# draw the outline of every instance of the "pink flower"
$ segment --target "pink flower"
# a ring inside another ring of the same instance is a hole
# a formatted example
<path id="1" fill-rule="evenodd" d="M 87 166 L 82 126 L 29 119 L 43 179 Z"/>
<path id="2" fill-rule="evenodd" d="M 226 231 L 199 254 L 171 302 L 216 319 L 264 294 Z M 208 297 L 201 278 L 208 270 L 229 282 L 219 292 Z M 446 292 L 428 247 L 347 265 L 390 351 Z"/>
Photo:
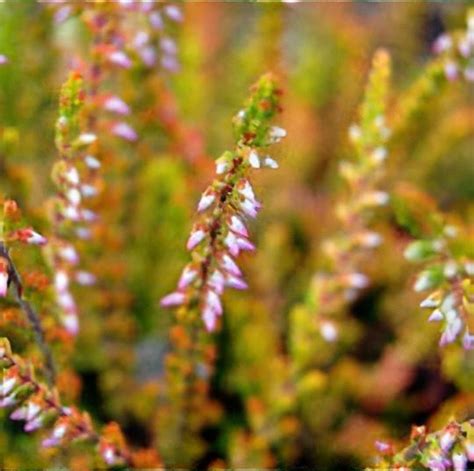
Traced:
<path id="1" fill-rule="evenodd" d="M 248 287 L 247 283 L 239 277 L 231 275 L 228 275 L 226 279 L 226 285 L 231 288 L 233 288 L 239 290 L 246 290 Z"/>
<path id="2" fill-rule="evenodd" d="M 8 63 L 8 59 L 5 55 L 1 54 L 0 55 L 0 65 L 4 65 Z"/>
<path id="3" fill-rule="evenodd" d="M 120 98 L 116 96 L 112 96 L 108 98 L 107 98 L 104 103 L 104 108 L 108 111 L 116 113 L 122 115 L 127 115 L 130 113 L 130 109 L 128 105 Z"/>
<path id="4" fill-rule="evenodd" d="M 206 233 L 202 230 L 200 229 L 196 229 L 191 232 L 191 233 L 186 246 L 189 251 L 193 250 L 205 237 Z"/>
<path id="5" fill-rule="evenodd" d="M 8 274 L 5 266 L 4 268 L 3 264 L 0 264 L 0 297 L 6 297 L 8 289 Z"/>
<path id="6" fill-rule="evenodd" d="M 210 332 L 214 331 L 216 326 L 216 322 L 217 316 L 215 312 L 210 308 L 209 307 L 205 307 L 202 313 L 202 317 L 207 330 Z"/>
<path id="7" fill-rule="evenodd" d="M 112 128 L 112 132 L 113 134 L 126 140 L 132 142 L 136 140 L 137 140 L 138 136 L 135 130 L 130 126 L 127 123 L 121 122 L 120 123 L 116 123 Z"/>
<path id="8" fill-rule="evenodd" d="M 213 190 L 212 189 L 210 190 L 206 190 L 206 191 L 202 196 L 198 204 L 198 209 L 197 207 L 198 212 L 200 212 L 204 211 L 210 207 L 215 200 L 215 194 Z"/>
<path id="9" fill-rule="evenodd" d="M 33 245 L 44 245 L 47 243 L 47 239 L 43 236 L 30 228 L 25 229 L 21 229 L 16 232 L 20 241 Z"/>
<path id="10" fill-rule="evenodd" d="M 185 300 L 185 294 L 181 292 L 177 291 L 167 295 L 163 297 L 160 303 L 161 306 L 163 307 L 178 306 L 183 304 Z"/>
<path id="11" fill-rule="evenodd" d="M 118 50 L 113 52 L 109 54 L 108 59 L 109 57 L 110 62 L 120 67 L 128 69 L 132 66 L 132 62 L 126 53 L 122 51 Z"/>
<path id="12" fill-rule="evenodd" d="M 198 274 L 196 270 L 191 268 L 188 266 L 186 266 L 183 271 L 178 283 L 178 289 L 182 290 L 195 280 Z"/>
<path id="13" fill-rule="evenodd" d="M 222 267 L 223 267 L 225 271 L 232 275 L 236 276 L 240 276 L 242 274 L 241 271 L 238 266 L 235 262 L 229 255 L 225 254 L 222 258 Z"/>
<path id="14" fill-rule="evenodd" d="M 181 22 L 183 18 L 182 15 L 181 11 L 177 6 L 173 5 L 168 5 L 164 7 L 164 11 L 167 16 L 174 21 L 179 22 Z"/>
<path id="15" fill-rule="evenodd" d="M 242 221 L 238 216 L 233 215 L 230 220 L 229 227 L 233 232 L 239 235 L 244 237 L 248 237 L 248 231 L 245 225 Z"/>

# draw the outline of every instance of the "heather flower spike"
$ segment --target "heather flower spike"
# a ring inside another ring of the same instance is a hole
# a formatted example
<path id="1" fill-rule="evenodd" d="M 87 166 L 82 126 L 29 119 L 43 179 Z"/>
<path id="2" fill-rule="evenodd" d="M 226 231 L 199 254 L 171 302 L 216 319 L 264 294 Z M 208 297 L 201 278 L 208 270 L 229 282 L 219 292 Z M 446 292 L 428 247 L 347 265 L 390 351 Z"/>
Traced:
<path id="1" fill-rule="evenodd" d="M 429 433 L 424 426 L 413 426 L 409 444 L 403 449 L 396 451 L 395 447 L 390 443 L 379 441 L 375 442 L 375 447 L 381 454 L 376 463 L 376 469 L 387 470 L 398 469 L 396 470 L 428 469 L 434 471 L 466 471 L 467 463 L 474 458 L 474 425 L 469 419 L 461 423 L 454 421 L 449 422 L 446 426 L 439 430 Z"/>
<path id="2" fill-rule="evenodd" d="M 61 404 L 57 392 L 36 379 L 32 365 L 18 356 L 12 354 L 9 341 L 5 338 L 0 338 L 0 361 L 3 368 L 3 372 L 0 378 L 0 408 L 14 408 L 10 415 L 10 420 L 25 422 L 24 429 L 27 433 L 40 429 L 49 430 L 49 434 L 43 439 L 42 444 L 43 448 L 58 447 L 68 447 L 72 442 L 82 440 L 95 444 L 99 453 L 106 464 L 110 466 L 125 465 L 130 465 L 129 452 L 120 430 L 116 424 L 112 423 L 104 427 L 101 435 L 94 430 L 89 414 L 78 411 L 75 407 L 66 407 Z"/>
<path id="3" fill-rule="evenodd" d="M 414 291 L 419 292 L 432 291 L 420 302 L 420 307 L 432 311 L 427 321 L 441 323 L 441 335 L 439 343 L 442 347 L 459 340 L 466 350 L 474 349 L 473 334 L 470 330 L 470 319 L 473 303 L 472 292 L 474 284 L 474 275 L 470 269 L 473 262 L 468 251 L 464 253 L 459 251 L 459 247 L 468 247 L 469 241 L 463 242 L 462 231 L 454 230 L 452 226 L 445 225 L 440 228 L 436 237 L 421 239 L 411 242 L 406 248 L 404 254 L 406 259 L 415 263 L 425 264 L 423 270 L 419 272 L 414 283 Z"/>
<path id="4" fill-rule="evenodd" d="M 183 271 L 176 291 L 164 297 L 161 301 L 162 306 L 197 306 L 207 330 L 212 331 L 216 329 L 218 319 L 223 310 L 221 297 L 225 286 L 240 290 L 248 288 L 234 259 L 242 251 L 252 251 L 256 248 L 249 240 L 245 220 L 256 217 L 262 206 L 256 199 L 250 178 L 251 170 L 261 168 L 261 162 L 267 162 L 266 167 L 277 168 L 276 162 L 269 156 L 261 157 L 265 149 L 282 139 L 287 134 L 283 129 L 272 125 L 272 120 L 279 111 L 279 91 L 273 79 L 269 74 L 261 78 L 252 89 L 252 94 L 246 105 L 234 118 L 234 128 L 236 143 L 235 149 L 224 153 L 216 162 L 216 178 L 211 186 L 207 188 L 201 197 L 197 209 L 200 215 L 188 239 L 187 248 L 192 254 L 192 261 Z"/>
<path id="5" fill-rule="evenodd" d="M 474 82 L 474 9 L 470 9 L 467 16 L 467 28 L 464 30 L 456 31 L 448 33 L 444 33 L 438 37 L 433 46 L 434 52 L 439 55 L 443 64 L 444 72 L 447 80 L 452 81 L 463 79 L 469 82 Z"/>

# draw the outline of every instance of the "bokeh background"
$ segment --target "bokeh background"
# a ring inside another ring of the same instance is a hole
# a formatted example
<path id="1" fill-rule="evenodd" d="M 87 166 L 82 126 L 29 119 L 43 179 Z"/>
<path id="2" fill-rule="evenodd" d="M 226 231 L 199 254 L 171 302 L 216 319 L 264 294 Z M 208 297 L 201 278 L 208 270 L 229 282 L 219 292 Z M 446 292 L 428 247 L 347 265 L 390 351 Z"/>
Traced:
<path id="1" fill-rule="evenodd" d="M 51 330 L 50 339 L 60 362 L 59 389 L 64 398 L 88 410 L 98 424 L 116 419 L 134 447 L 156 447 L 165 463 L 187 468 L 213 466 L 253 468 L 302 466 L 323 470 L 355 469 L 372 463 L 377 438 L 407 439 L 412 423 L 440 427 L 450 418 L 464 419 L 474 414 L 474 356 L 455 345 L 439 352 L 437 327 L 429 324 L 411 287 L 416 269 L 401 257 L 407 242 L 424 231 L 427 215 L 438 208 L 469 229 L 474 221 L 474 92 L 466 83 L 435 83 L 415 116 L 400 124 L 402 97 L 416 85 L 433 56 L 432 43 L 444 31 L 465 27 L 466 3 L 391 2 L 387 3 L 182 3 L 183 22 L 170 26 L 169 36 L 176 39 L 180 68 L 174 73 L 138 66 L 108 79 L 107 88 L 120 91 L 133 110 L 130 120 L 140 138 L 133 144 L 105 136 L 105 148 L 113 165 L 104 167 L 105 187 L 95 206 L 102 219 L 97 243 L 80 247 L 86 264 L 99 279 L 97 286 L 76 289 L 81 311 L 81 331 L 76 343 Z M 255 188 L 264 208 L 250 230 L 258 251 L 241 259 L 250 290 L 225 295 L 222 329 L 207 339 L 207 366 L 202 364 L 201 392 L 181 407 L 174 402 L 180 375 L 165 374 L 175 348 L 183 338 L 172 312 L 160 308 L 159 299 L 172 290 L 188 257 L 185 247 L 199 196 L 214 175 L 214 159 L 233 146 L 231 119 L 245 98 L 249 86 L 264 72 L 274 71 L 284 92 L 279 124 L 288 130 L 288 137 L 271 151 L 280 164 L 280 170 L 255 174 Z M 18 201 L 27 220 L 43 233 L 48 234 L 48 201 L 55 191 L 49 174 L 56 159 L 54 129 L 59 91 L 75 51 L 87 51 L 89 35 L 77 17 L 55 25 L 47 5 L 25 0 L 0 3 L 0 52 L 10 59 L 0 70 L 0 194 Z M 334 207 L 345 190 L 338 173 L 339 161 L 352 158 L 347 131 L 356 120 L 374 50 L 382 46 L 392 55 L 393 74 L 389 100 L 389 124 L 396 129 L 382 186 L 400 202 L 378 214 L 374 223 L 386 240 L 374 255 L 362 260 L 360 270 L 369 276 L 372 284 L 338 316 L 340 341 L 328 342 L 320 335 L 318 311 L 311 302 L 314 275 L 328 269 L 321 243 L 341 231 Z M 0 451 L 6 468 L 22 469 L 67 463 L 72 469 L 86 469 L 90 458 L 81 446 L 59 453 L 40 449 L 38 435 L 27 435 L 1 412 Z M 1 335 L 9 337 L 17 352 L 36 358 L 32 336 L 14 305 L 2 302 Z M 42 263 L 36 251 L 15 254 L 24 273 L 37 270 Z M 31 299 L 38 302 L 47 328 L 50 312 L 32 286 Z"/>

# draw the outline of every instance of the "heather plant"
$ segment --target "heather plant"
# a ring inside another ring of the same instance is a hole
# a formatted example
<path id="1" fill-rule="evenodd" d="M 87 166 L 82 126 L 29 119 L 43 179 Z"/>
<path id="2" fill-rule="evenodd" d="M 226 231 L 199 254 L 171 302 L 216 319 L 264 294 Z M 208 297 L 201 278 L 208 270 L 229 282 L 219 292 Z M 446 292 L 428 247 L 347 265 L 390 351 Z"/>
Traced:
<path id="1" fill-rule="evenodd" d="M 0 4 L 0 364 L 0 451 L 5 469 L 66 467 L 70 470 L 180 467 L 206 469 L 244 468 L 379 469 L 467 470 L 472 466 L 473 369 L 472 118 L 473 20 L 462 4 L 419 2 L 386 3 L 230 2 L 196 3 L 8 0 Z M 249 85 L 250 97 L 239 105 Z"/>

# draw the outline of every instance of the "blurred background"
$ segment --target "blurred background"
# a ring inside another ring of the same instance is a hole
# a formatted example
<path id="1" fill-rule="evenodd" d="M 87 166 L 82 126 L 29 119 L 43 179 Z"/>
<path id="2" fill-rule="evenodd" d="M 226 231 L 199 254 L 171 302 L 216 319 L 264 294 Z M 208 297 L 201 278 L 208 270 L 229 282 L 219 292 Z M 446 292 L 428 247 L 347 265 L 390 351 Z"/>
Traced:
<path id="1" fill-rule="evenodd" d="M 416 115 L 401 123 L 403 96 L 413 90 L 433 56 L 432 42 L 445 31 L 465 28 L 466 5 L 461 3 L 407 2 L 385 3 L 197 3 L 180 4 L 184 21 L 167 26 L 178 47 L 179 69 L 173 73 L 137 65 L 124 73 L 110 75 L 104 89 L 118 91 L 133 110 L 129 120 L 140 137 L 132 144 L 104 134 L 104 189 L 93 205 L 100 217 L 94 244 L 79 243 L 85 266 L 99 278 L 96 287 L 77 287 L 82 329 L 75 343 L 53 328 L 47 331 L 60 365 L 58 387 L 65 400 L 87 409 L 98 424 L 116 419 L 133 447 L 157 448 L 166 465 L 185 467 L 305 467 L 324 470 L 356 469 L 372 463 L 376 438 L 406 439 L 412 424 L 444 425 L 449 418 L 466 419 L 474 414 L 474 355 L 454 346 L 438 351 L 438 327 L 428 324 L 411 287 L 416 269 L 402 259 L 405 243 L 424 232 L 428 214 L 439 208 L 471 230 L 474 219 L 474 92 L 467 84 L 433 82 Z M 173 353 L 185 339 L 172 313 L 159 307 L 159 298 L 172 291 L 188 257 L 185 248 L 199 196 L 214 176 L 214 159 L 233 146 L 231 118 L 240 109 L 251 84 L 264 72 L 274 72 L 284 93 L 279 124 L 288 131 L 288 137 L 271 151 L 281 167 L 277 171 L 257 172 L 254 188 L 264 208 L 250 230 L 258 251 L 240 260 L 250 288 L 247 292 L 226 292 L 222 329 L 206 339 L 207 349 L 199 364 Z M 57 24 L 48 5 L 25 1 L 0 3 L 0 52 L 10 59 L 0 70 L 0 195 L 17 200 L 27 221 L 48 235 L 48 201 L 55 192 L 49 173 L 56 158 L 54 135 L 58 93 L 75 53 L 86 53 L 91 36 L 77 15 Z M 341 230 L 334 206 L 345 190 L 338 173 L 339 162 L 353 156 L 347 130 L 356 121 L 374 51 L 382 46 L 391 53 L 393 70 L 388 123 L 394 131 L 382 186 L 400 203 L 378 213 L 373 223 L 384 237 L 384 244 L 361 262 L 360 271 L 370 276 L 370 287 L 336 313 L 341 338 L 328 343 L 320 333 L 320 313 L 312 301 L 315 274 L 329 269 L 321 244 Z M 92 458 L 80 447 L 60 453 L 39 449 L 40 436 L 27 434 L 1 412 L 0 451 L 6 468 L 36 468 L 56 463 L 86 470 Z M 0 330 L 21 354 L 39 359 L 30 334 L 15 306 L 3 303 Z M 173 359 L 202 369 L 200 393 L 179 401 L 180 368 L 168 372 Z M 46 329 L 52 324 L 51 305 L 31 283 L 30 298 L 39 304 Z M 25 250 L 15 255 L 23 272 L 34 272 L 42 263 L 39 256 Z"/>

